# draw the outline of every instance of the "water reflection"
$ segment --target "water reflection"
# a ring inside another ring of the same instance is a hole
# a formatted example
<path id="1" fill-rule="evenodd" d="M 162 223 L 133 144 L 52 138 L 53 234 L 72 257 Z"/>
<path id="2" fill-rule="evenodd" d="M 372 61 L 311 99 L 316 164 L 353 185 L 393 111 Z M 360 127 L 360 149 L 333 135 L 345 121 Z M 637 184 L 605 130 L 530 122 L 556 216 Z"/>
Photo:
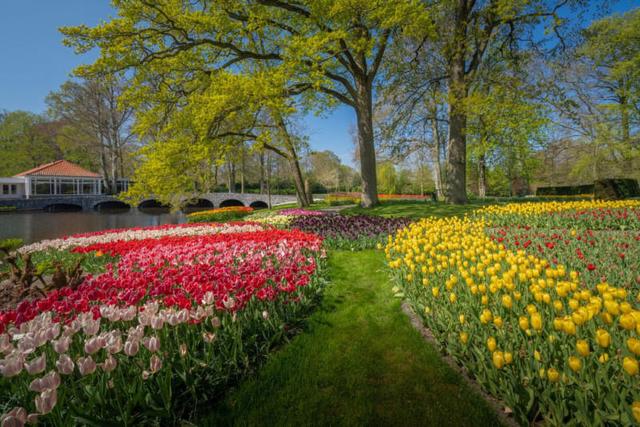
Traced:
<path id="1" fill-rule="evenodd" d="M 99 212 L 92 211 L 70 212 L 56 212 L 50 213 L 41 211 L 25 212 L 0 213 L 0 239 L 12 237 L 23 239 L 25 243 L 31 243 L 39 240 L 63 237 L 70 234 L 104 230 L 106 229 L 184 223 L 186 219 L 184 213 L 171 213 L 168 208 L 158 207 L 139 209 L 103 209 Z"/>

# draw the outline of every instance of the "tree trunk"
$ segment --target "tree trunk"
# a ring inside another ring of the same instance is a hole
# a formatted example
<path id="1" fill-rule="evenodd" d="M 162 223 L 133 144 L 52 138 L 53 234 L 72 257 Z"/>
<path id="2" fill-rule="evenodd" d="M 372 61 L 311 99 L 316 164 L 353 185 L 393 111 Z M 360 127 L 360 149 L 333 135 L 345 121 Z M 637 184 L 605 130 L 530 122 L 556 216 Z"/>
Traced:
<path id="1" fill-rule="evenodd" d="M 266 190 L 268 202 L 268 208 L 270 209 L 272 208 L 271 195 L 271 188 L 270 184 L 271 180 L 271 158 L 269 154 L 267 154 L 267 161 L 266 182 Z"/>
<path id="2" fill-rule="evenodd" d="M 305 191 L 304 180 L 297 153 L 295 144 L 291 137 L 283 118 L 277 113 L 273 115 L 277 125 L 282 133 L 283 138 L 289 155 L 288 160 L 292 170 L 298 205 L 301 207 L 305 207 L 309 206 L 309 199 Z"/>
<path id="3" fill-rule="evenodd" d="M 446 198 L 449 203 L 458 204 L 463 204 L 467 202 L 466 187 L 466 124 L 467 118 L 464 103 L 468 93 L 466 81 L 466 66 L 465 59 L 467 52 L 467 29 L 470 11 L 468 0 L 458 0 L 455 9 L 455 14 L 452 24 L 453 40 L 448 64 L 449 70 L 449 82 L 448 86 L 449 98 L 449 127 L 447 161 L 446 168 L 447 183 Z"/>
<path id="4" fill-rule="evenodd" d="M 231 193 L 235 193 L 236 191 L 236 174 L 235 165 L 232 161 L 228 162 L 228 192 Z"/>
<path id="5" fill-rule="evenodd" d="M 437 111 L 433 110 L 434 115 L 432 119 L 432 130 L 434 142 L 432 155 L 434 162 L 433 175 L 437 199 L 441 201 L 444 197 L 444 189 L 442 179 L 442 173 L 440 160 L 441 158 L 441 153 L 440 134 L 436 115 Z"/>
<path id="6" fill-rule="evenodd" d="M 240 181 L 240 193 L 244 195 L 245 189 L 245 156 L 244 147 L 243 147 L 241 155 L 241 160 Z"/>
<path id="7" fill-rule="evenodd" d="M 368 208 L 379 204 L 377 189 L 376 162 L 373 127 L 372 98 L 372 88 L 371 83 L 365 78 L 356 80 L 356 86 L 358 98 L 356 101 L 356 110 L 358 134 L 358 145 L 360 157 L 360 169 L 362 181 L 362 194 L 361 198 L 363 207 Z"/>
<path id="8" fill-rule="evenodd" d="M 486 159 L 484 154 L 479 156 L 478 165 L 478 194 L 480 198 L 485 198 L 487 189 L 486 174 Z"/>
<path id="9" fill-rule="evenodd" d="M 261 151 L 259 155 L 260 165 L 260 183 L 259 181 L 260 189 L 260 194 L 265 194 L 266 192 L 265 171 L 265 155 L 263 151 Z"/>

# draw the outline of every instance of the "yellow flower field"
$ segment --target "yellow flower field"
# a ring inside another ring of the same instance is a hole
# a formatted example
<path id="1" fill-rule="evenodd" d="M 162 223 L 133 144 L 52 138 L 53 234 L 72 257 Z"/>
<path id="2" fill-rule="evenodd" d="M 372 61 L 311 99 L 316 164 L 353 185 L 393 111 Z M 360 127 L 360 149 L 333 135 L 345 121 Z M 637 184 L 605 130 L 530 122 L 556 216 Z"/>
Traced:
<path id="1" fill-rule="evenodd" d="M 389 238 L 385 251 L 393 276 L 446 351 L 469 370 L 486 390 L 503 400 L 514 412 L 518 421 L 524 424 L 543 420 L 554 425 L 640 424 L 640 380 L 638 362 L 640 354 L 640 295 L 636 285 L 603 282 L 594 287 L 586 286 L 577 271 L 570 271 L 562 263 L 551 265 L 548 261 L 521 250 L 509 250 L 488 236 L 485 219 L 427 218 L 411 225 Z M 563 210 L 636 207 L 639 202 L 558 202 L 497 206 L 482 209 L 484 213 L 537 215 Z"/>

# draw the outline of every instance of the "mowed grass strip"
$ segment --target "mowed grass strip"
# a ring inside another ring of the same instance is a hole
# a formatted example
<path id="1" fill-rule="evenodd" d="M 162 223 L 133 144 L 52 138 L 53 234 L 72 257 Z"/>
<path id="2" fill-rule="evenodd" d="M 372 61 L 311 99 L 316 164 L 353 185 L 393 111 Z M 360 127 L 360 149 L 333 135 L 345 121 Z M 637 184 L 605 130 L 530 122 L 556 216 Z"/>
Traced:
<path id="1" fill-rule="evenodd" d="M 358 252 L 334 251 L 329 256 L 329 275 L 332 283 L 327 287 L 321 307 L 310 318 L 304 332 L 272 356 L 254 377 L 243 382 L 222 402 L 196 424 L 203 425 L 382 425 L 406 426 L 429 425 L 437 426 L 496 425 L 500 423 L 488 404 L 468 387 L 460 376 L 442 361 L 437 351 L 423 339 L 400 309 L 401 301 L 393 296 L 384 266 L 383 252 L 370 250 Z"/>
<path id="2" fill-rule="evenodd" d="M 431 216 L 441 217 L 446 216 L 455 216 L 462 215 L 485 205 L 482 203 L 472 203 L 464 205 L 452 205 L 439 202 L 423 201 L 407 201 L 399 200 L 395 201 L 384 201 L 374 208 L 363 208 L 358 206 L 344 209 L 341 213 L 352 215 L 358 214 L 384 216 L 387 217 L 398 217 L 419 218 Z"/>

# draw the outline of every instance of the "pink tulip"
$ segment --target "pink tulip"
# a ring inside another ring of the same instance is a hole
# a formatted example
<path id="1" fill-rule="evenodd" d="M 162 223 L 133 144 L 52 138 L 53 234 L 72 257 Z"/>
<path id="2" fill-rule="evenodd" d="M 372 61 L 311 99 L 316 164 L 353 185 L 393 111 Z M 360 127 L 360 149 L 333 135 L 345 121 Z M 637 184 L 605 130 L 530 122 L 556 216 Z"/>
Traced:
<path id="1" fill-rule="evenodd" d="M 179 353 L 181 357 L 185 357 L 187 354 L 187 347 L 184 343 L 179 346 Z"/>
<path id="2" fill-rule="evenodd" d="M 26 422 L 31 425 L 36 425 L 38 422 L 38 416 L 40 416 L 36 413 L 32 413 L 27 416 Z"/>
<path id="3" fill-rule="evenodd" d="M 105 338 L 99 336 L 97 337 L 93 337 L 89 339 L 85 342 L 84 349 L 85 353 L 89 354 L 93 354 L 100 350 L 101 349 L 106 345 L 106 341 Z"/>
<path id="4" fill-rule="evenodd" d="M 111 334 L 107 340 L 107 345 L 106 347 L 108 352 L 112 354 L 116 354 L 120 352 L 122 350 L 123 346 L 122 337 L 118 334 L 117 336 L 115 333 Z"/>
<path id="5" fill-rule="evenodd" d="M 85 334 L 91 336 L 91 335 L 95 335 L 99 330 L 100 326 L 100 319 L 92 320 L 94 319 L 89 319 L 87 320 L 86 320 L 83 326 L 83 330 Z"/>
<path id="6" fill-rule="evenodd" d="M 136 307 L 134 306 L 130 306 L 125 309 L 121 310 L 120 315 L 122 320 L 125 321 L 131 321 L 136 317 L 137 311 Z"/>
<path id="7" fill-rule="evenodd" d="M 52 341 L 52 345 L 54 350 L 56 353 L 61 354 L 67 352 L 70 344 L 71 342 L 71 337 L 69 336 L 65 336 L 58 339 L 59 340 Z"/>
<path id="8" fill-rule="evenodd" d="M 47 329 L 47 334 L 46 332 L 47 337 L 47 341 L 51 341 L 59 336 L 61 332 L 61 328 L 59 323 L 55 323 L 55 324 Z"/>
<path id="9" fill-rule="evenodd" d="M 150 371 L 151 373 L 155 373 L 159 371 L 162 367 L 162 360 L 155 354 L 151 356 L 150 363 Z"/>
<path id="10" fill-rule="evenodd" d="M 50 371 L 48 374 L 41 378 L 36 379 L 31 382 L 29 386 L 29 390 L 37 392 L 42 392 L 46 390 L 57 389 L 61 383 L 61 379 L 59 374 L 55 371 Z"/>
<path id="11" fill-rule="evenodd" d="M 213 292 L 209 292 L 206 292 L 202 299 L 202 304 L 209 305 L 213 304 L 215 302 L 215 298 Z"/>
<path id="12" fill-rule="evenodd" d="M 145 370 L 142 373 L 142 377 L 145 381 L 149 378 L 150 374 L 149 371 Z"/>
<path id="13" fill-rule="evenodd" d="M 139 349 L 139 345 L 138 341 L 131 341 L 127 340 L 124 345 L 124 351 L 127 356 L 134 356 L 138 353 Z"/>
<path id="14" fill-rule="evenodd" d="M 203 332 L 203 338 L 205 342 L 210 343 L 214 341 L 216 337 L 216 334 L 214 333 Z"/>
<path id="15" fill-rule="evenodd" d="M 162 329 L 164 325 L 164 319 L 160 316 L 155 315 L 151 320 L 151 327 L 156 330 Z"/>
<path id="16" fill-rule="evenodd" d="M 221 326 L 221 322 L 219 318 L 216 316 L 211 319 L 212 326 L 215 328 L 219 328 Z"/>
<path id="17" fill-rule="evenodd" d="M 35 401 L 36 410 L 43 415 L 49 413 L 55 406 L 57 402 L 57 393 L 55 389 L 51 390 L 47 390 L 43 392 L 38 396 L 36 396 Z"/>
<path id="18" fill-rule="evenodd" d="M 10 415 L 6 414 L 8 415 L 5 415 L 0 418 L 1 422 L 1 427 L 20 427 L 24 426 L 24 422 L 17 418 L 17 417 Z"/>
<path id="19" fill-rule="evenodd" d="M 18 375 L 22 371 L 24 364 L 24 356 L 19 353 L 14 353 L 14 354 L 1 361 L 0 362 L 0 371 L 4 377 L 9 378 Z"/>
<path id="20" fill-rule="evenodd" d="M 46 367 L 46 354 L 42 354 L 42 355 L 30 361 L 25 363 L 25 368 L 29 374 L 33 375 L 40 373 L 44 371 Z"/>
<path id="21" fill-rule="evenodd" d="M 0 334 L 0 353 L 6 354 L 13 350 L 13 346 L 11 342 L 11 339 L 9 335 L 5 333 L 6 334 Z"/>
<path id="22" fill-rule="evenodd" d="M 264 310 L 262 313 L 262 316 L 264 320 L 267 320 L 269 318 L 269 314 L 268 311 Z"/>
<path id="23" fill-rule="evenodd" d="M 0 417 L 1 426 L 3 427 L 8 426 L 12 427 L 17 426 L 22 427 L 27 419 L 27 412 L 24 408 L 20 407 L 16 407 L 11 410 L 5 414 Z"/>
<path id="24" fill-rule="evenodd" d="M 117 366 L 117 362 L 115 358 L 110 354 L 109 354 L 101 366 L 104 372 L 112 372 Z"/>
<path id="25" fill-rule="evenodd" d="M 22 353 L 27 354 L 32 353 L 35 349 L 37 345 L 36 346 L 37 343 L 34 337 L 29 334 L 23 336 L 18 343 L 17 347 Z"/>
<path id="26" fill-rule="evenodd" d="M 180 323 L 186 323 L 189 319 L 189 311 L 185 309 L 182 309 L 177 313 L 178 319 Z"/>
<path id="27" fill-rule="evenodd" d="M 75 364 L 71 358 L 66 354 L 62 354 L 56 362 L 56 366 L 59 372 L 64 375 L 69 375 L 73 372 Z"/>
<path id="28" fill-rule="evenodd" d="M 142 340 L 143 344 L 150 352 L 154 353 L 160 350 L 160 342 L 158 338 L 154 336 L 151 337 L 146 337 Z"/>
<path id="29" fill-rule="evenodd" d="M 97 366 L 95 362 L 91 356 L 81 357 L 77 360 L 78 370 L 82 376 L 88 375 L 94 372 Z"/>

